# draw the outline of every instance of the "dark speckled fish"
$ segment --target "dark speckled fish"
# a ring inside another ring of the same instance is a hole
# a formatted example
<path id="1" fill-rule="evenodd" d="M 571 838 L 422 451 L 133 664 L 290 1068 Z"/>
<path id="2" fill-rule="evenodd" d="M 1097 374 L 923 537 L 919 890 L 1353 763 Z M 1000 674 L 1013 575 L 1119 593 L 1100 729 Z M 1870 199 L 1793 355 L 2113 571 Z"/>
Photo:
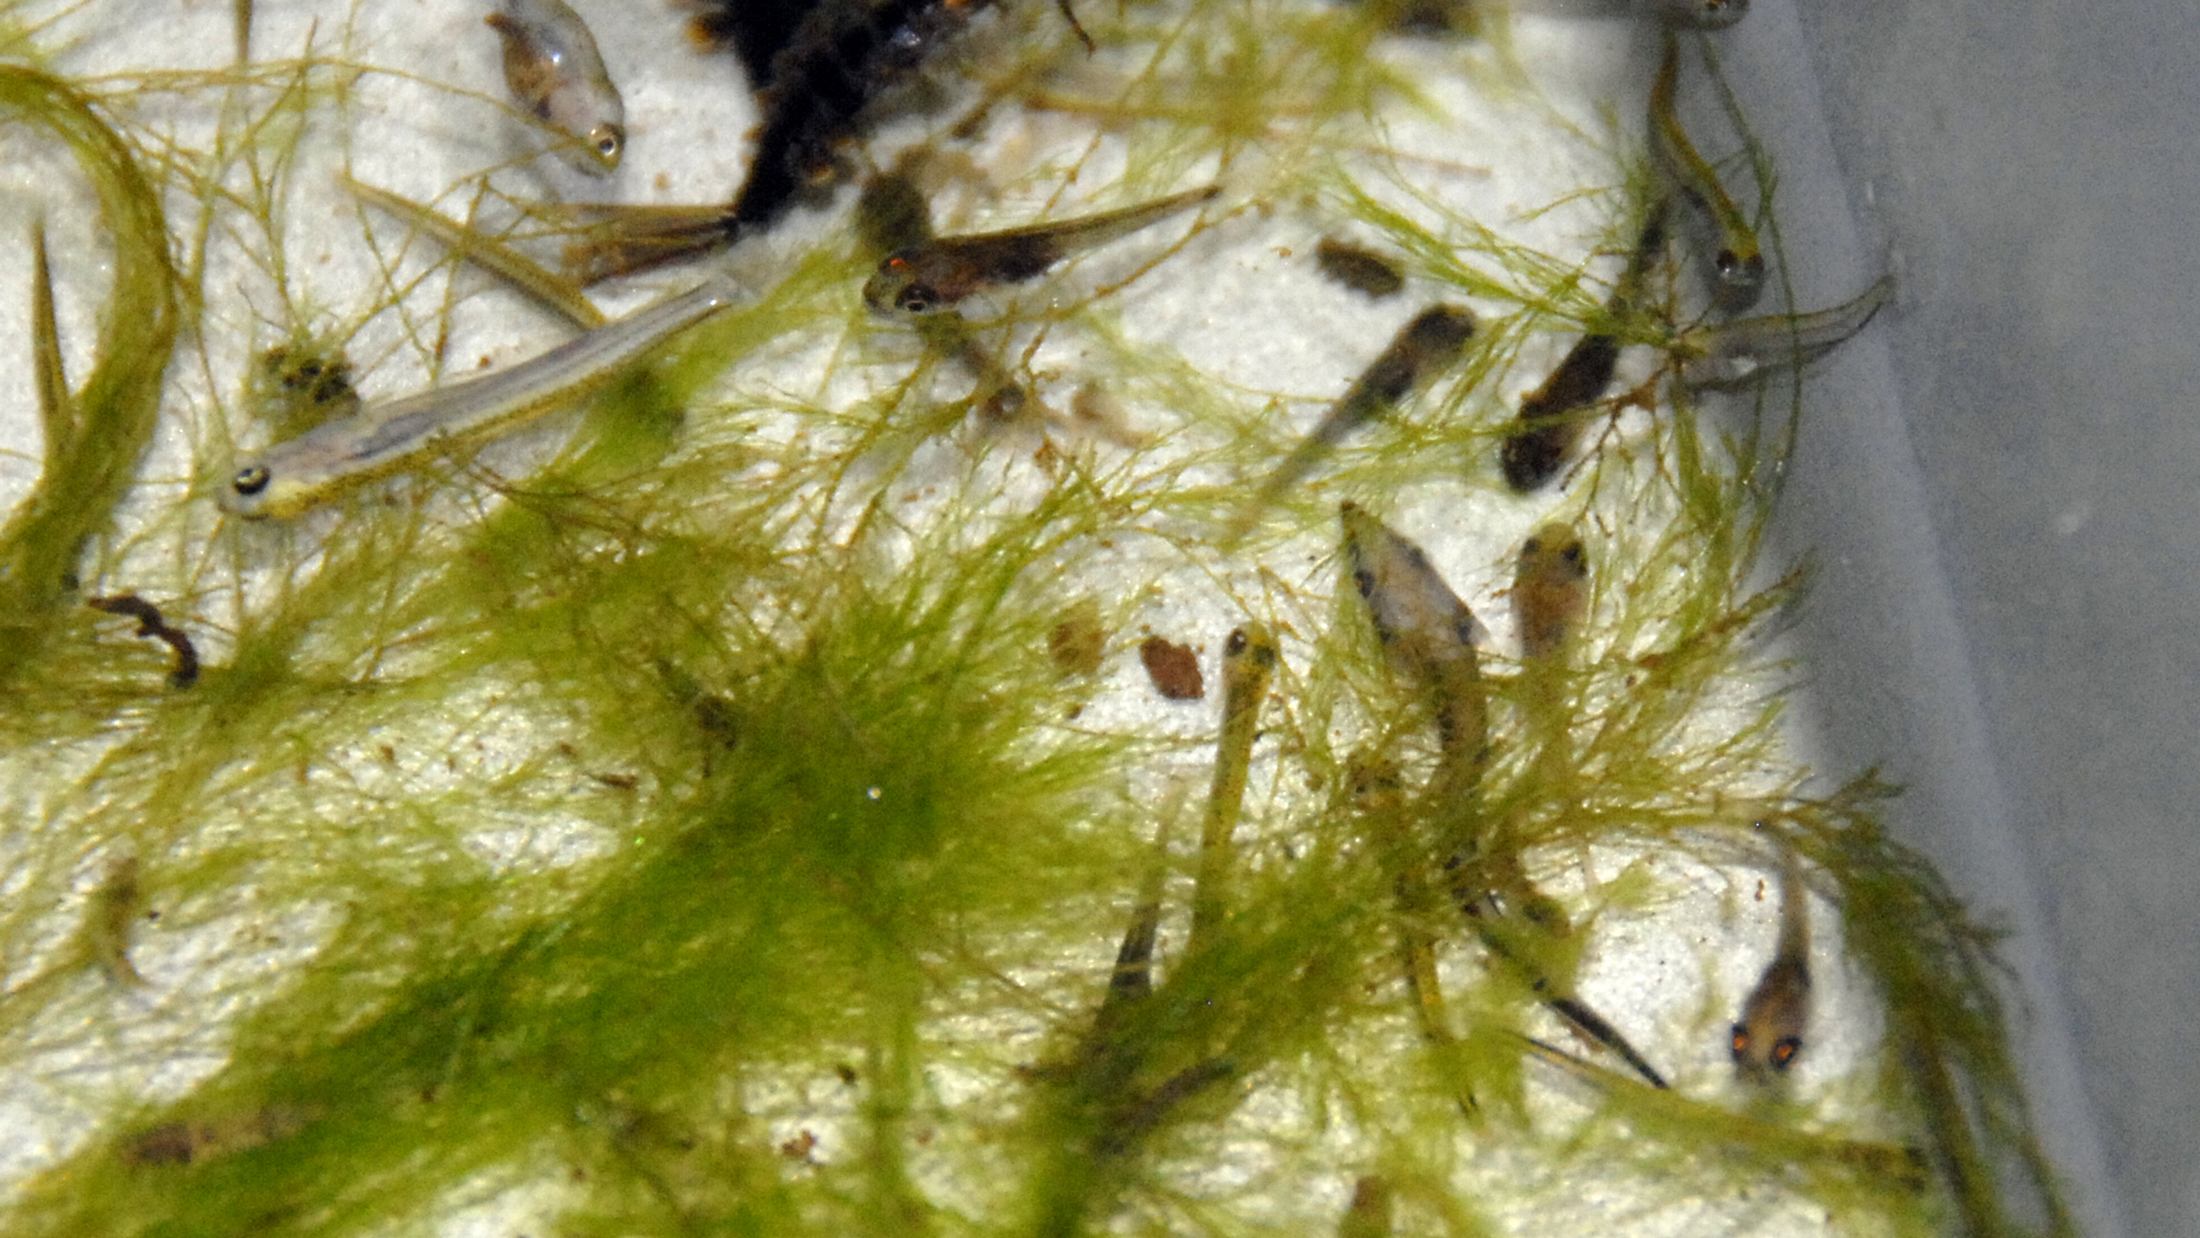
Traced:
<path id="1" fill-rule="evenodd" d="M 1589 407 L 1602 397 L 1612 380 L 1622 341 L 1608 330 L 1586 332 L 1541 386 L 1523 400 L 1516 427 L 1500 446 L 1500 468 L 1509 486 L 1521 494 L 1540 488 L 1557 475 L 1581 437 Z M 1665 252 L 1668 200 L 1662 199 L 1650 208 L 1628 266 L 1605 309 L 1614 318 L 1631 310 L 1640 299 L 1648 275 Z"/>

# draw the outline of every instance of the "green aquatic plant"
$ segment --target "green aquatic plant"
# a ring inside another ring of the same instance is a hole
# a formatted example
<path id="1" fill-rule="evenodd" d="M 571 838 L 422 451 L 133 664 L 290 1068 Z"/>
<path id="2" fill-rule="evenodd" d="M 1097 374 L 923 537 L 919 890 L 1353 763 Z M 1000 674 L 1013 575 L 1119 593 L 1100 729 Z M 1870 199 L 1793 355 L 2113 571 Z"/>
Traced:
<path id="1" fill-rule="evenodd" d="M 12 685 L 44 650 L 60 609 L 80 575 L 87 544 L 107 531 L 155 429 L 164 374 L 182 318 L 160 200 L 131 152 L 89 101 L 66 82 L 38 70 L 0 64 L 0 115 L 45 131 L 66 147 L 95 193 L 105 231 L 115 243 L 114 272 L 92 370 L 73 393 L 48 389 L 43 464 L 37 484 L 0 529 L 0 689 Z"/>
<path id="2" fill-rule="evenodd" d="M 0 536 L 0 729 L 0 1060 L 30 1134 L 0 1224 L 17 1235 L 423 1232 L 476 1207 L 537 1233 L 1514 1233 L 1575 1219 L 1593 1181 L 1647 1227 L 1719 1198 L 1723 1231 L 1769 1230 L 1807 1206 L 1837 1233 L 2067 1233 L 2009 1062 L 1989 940 L 1922 863 L 1879 831 L 1868 794 L 1811 801 L 1782 738 L 1786 677 L 1771 639 L 1806 590 L 1760 547 L 1800 397 L 1776 389 L 1709 408 L 1652 380 L 1602 407 L 1558 509 L 1592 547 L 1588 605 L 1568 660 L 1530 673 L 1499 639 L 1478 652 L 1487 751 L 1461 754 L 1389 661 L 1342 564 L 1339 499 L 1409 528 L 1496 629 L 1511 532 L 1437 540 L 1449 525 L 1533 526 L 1497 475 L 1496 447 L 1550 341 L 1596 325 L 1646 347 L 1670 337 L 1671 283 L 1620 323 L 1603 309 L 1640 192 L 1570 189 L 1520 218 L 1481 215 L 1445 191 L 1470 172 L 1400 136 L 1444 121 L 1454 75 L 1579 139 L 1521 80 L 1502 21 L 1405 49 L 1358 9 L 1194 1 L 1082 11 L 1101 47 L 1089 64 L 1046 5 L 980 27 L 991 109 L 1085 123 L 1090 138 L 971 167 L 959 144 L 991 141 L 980 113 L 900 120 L 934 155 L 911 184 L 1009 193 L 1047 219 L 1099 177 L 1136 202 L 1223 176 L 1227 195 L 1189 235 L 1103 247 L 938 335 L 877 319 L 861 283 L 928 201 L 871 230 L 813 220 L 734 258 L 749 296 L 518 440 L 436 456 L 290 525 L 222 521 L 209 498 L 238 453 L 343 411 L 342 389 L 398 393 L 541 349 L 573 328 L 510 312 L 556 284 L 539 186 L 517 162 L 463 168 L 398 212 L 442 243 L 412 246 L 352 204 L 337 177 L 372 165 L 390 92 L 431 101 L 438 124 L 487 126 L 508 104 L 390 67 L 362 4 L 311 28 L 237 6 L 263 56 L 213 70 L 65 74 L 88 58 L 0 4 L 46 69 L 0 67 L 0 105 L 63 136 L 100 198 L 116 261 L 93 372 L 48 400 L 44 471 Z M 1787 822 L 1888 1030 L 1820 1091 L 1760 1106 L 1726 1095 L 1713 987 L 1678 1012 L 1609 1005 L 1598 967 L 1703 885 L 1762 866 L 1751 824 Z M 1311 279 L 1257 229 L 1343 218 L 1407 257 L 1398 321 L 1433 303 L 1472 303 L 1479 329 L 1454 366 L 1344 442 L 1227 551 L 1221 533 L 1397 325 L 1338 321 L 1335 372 L 1232 364 L 1192 329 L 1148 324 L 1161 290 L 1254 259 Z M 1215 656 L 1238 628 L 1272 654 L 1244 699 L 1160 702 L 1132 651 L 1149 633 Z M 204 655 L 196 683 L 174 687 L 170 650 L 77 603 L 88 582 L 147 600 Z M 1578 990 L 1676 1085 L 1653 1089 L 1553 1017 L 1553 995 Z M 417 213 L 459 201 L 470 232 Z M 175 445 L 139 472 L 156 427 Z"/>

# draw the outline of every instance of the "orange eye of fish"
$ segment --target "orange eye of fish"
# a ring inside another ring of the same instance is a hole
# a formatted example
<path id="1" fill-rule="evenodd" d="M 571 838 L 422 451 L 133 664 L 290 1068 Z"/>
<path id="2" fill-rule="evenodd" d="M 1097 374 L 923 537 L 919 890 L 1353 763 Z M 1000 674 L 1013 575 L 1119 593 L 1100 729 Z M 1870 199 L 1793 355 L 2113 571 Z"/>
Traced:
<path id="1" fill-rule="evenodd" d="M 1748 1029 L 1744 1025 L 1736 1024 L 1731 1028 L 1731 1050 L 1733 1057 L 1737 1060 L 1742 1060 L 1747 1056 L 1750 1040 Z"/>
<path id="2" fill-rule="evenodd" d="M 1775 1069 L 1784 1070 L 1788 1067 L 1800 1051 L 1803 1043 L 1799 1037 L 1783 1037 L 1775 1044 L 1769 1057 L 1771 1064 Z"/>
<path id="3" fill-rule="evenodd" d="M 908 269 L 911 265 L 909 259 L 900 255 L 894 255 L 887 258 L 884 265 L 887 271 L 894 273 L 899 273 Z"/>

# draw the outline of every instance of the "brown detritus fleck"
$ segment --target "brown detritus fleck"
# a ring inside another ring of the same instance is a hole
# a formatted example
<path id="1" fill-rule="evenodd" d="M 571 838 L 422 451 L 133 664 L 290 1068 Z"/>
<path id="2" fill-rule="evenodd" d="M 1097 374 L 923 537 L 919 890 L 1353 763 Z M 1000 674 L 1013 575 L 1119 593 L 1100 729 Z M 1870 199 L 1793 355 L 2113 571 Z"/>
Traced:
<path id="1" fill-rule="evenodd" d="M 314 1116 L 305 1109 L 292 1105 L 273 1104 L 251 1112 L 202 1121 L 180 1121 L 163 1124 L 124 1140 L 120 1154 L 125 1164 L 143 1167 L 192 1164 L 245 1152 L 304 1130 Z"/>
<path id="2" fill-rule="evenodd" d="M 1393 1231 L 1391 1187 L 1381 1176 L 1367 1175 L 1356 1180 L 1353 1198 L 1346 1214 L 1340 1221 L 1338 1231 L 1339 1238 L 1387 1238 Z"/>
<path id="3" fill-rule="evenodd" d="M 1196 653 L 1187 646 L 1175 644 L 1159 636 L 1150 636 L 1140 643 L 1140 658 L 1155 686 L 1167 700 L 1198 700 L 1204 696 L 1204 681 Z"/>
<path id="4" fill-rule="evenodd" d="M 1097 671 L 1102 663 L 1106 637 L 1097 603 L 1088 598 L 1076 603 L 1048 634 L 1049 655 L 1064 675 L 1088 675 Z"/>
<path id="5" fill-rule="evenodd" d="M 1331 237 L 1323 237 L 1316 247 L 1316 262 L 1322 274 L 1333 281 L 1373 299 L 1382 299 L 1396 294 L 1404 288 L 1404 276 L 1396 264 L 1366 248 Z"/>

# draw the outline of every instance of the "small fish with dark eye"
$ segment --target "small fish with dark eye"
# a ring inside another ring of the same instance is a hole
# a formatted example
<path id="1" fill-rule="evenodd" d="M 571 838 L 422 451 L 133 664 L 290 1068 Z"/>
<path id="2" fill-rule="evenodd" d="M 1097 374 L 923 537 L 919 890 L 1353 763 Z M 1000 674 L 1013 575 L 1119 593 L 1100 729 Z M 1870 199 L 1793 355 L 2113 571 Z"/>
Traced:
<path id="1" fill-rule="evenodd" d="M 1215 769 L 1203 824 L 1199 864 L 1196 873 L 1186 954 L 1198 954 L 1228 911 L 1226 886 L 1232 869 L 1233 837 L 1245 796 L 1252 750 L 1258 735 L 1258 719 L 1280 658 L 1278 643 L 1265 624 L 1250 622 L 1233 630 L 1225 643 L 1222 662 L 1223 712 L 1217 748 Z"/>
<path id="2" fill-rule="evenodd" d="M 903 248 L 885 258 L 863 289 L 863 298 L 875 313 L 913 318 L 940 312 L 987 288 L 1031 280 L 1074 253 L 1106 243 L 1215 198 L 1222 190 L 1213 185 L 1131 207 L 1050 224 L 1039 224 L 990 233 L 947 238 Z"/>
<path id="3" fill-rule="evenodd" d="M 404 470 L 433 457 L 483 443 L 601 387 L 670 338 L 742 298 L 741 288 L 725 272 L 714 272 L 700 286 L 662 300 L 501 371 L 408 396 L 364 406 L 351 416 L 323 423 L 238 465 L 218 497 L 225 510 L 244 519 L 291 518 L 349 488 Z"/>
<path id="4" fill-rule="evenodd" d="M 1530 663 L 1549 663 L 1564 654 L 1586 614 L 1588 603 L 1588 558 L 1584 541 L 1569 525 L 1554 522 L 1538 527 L 1525 542 L 1517 561 L 1510 599 L 1518 622 L 1523 659 Z"/>
<path id="5" fill-rule="evenodd" d="M 1818 358 L 1862 331 L 1893 296 L 1893 276 L 1885 276 L 1853 300 L 1821 311 L 1794 315 L 1769 315 L 1695 327 L 1681 334 L 1671 346 L 1683 384 L 1693 388 L 1719 390 L 1741 387 L 1771 368 L 1796 368 Z"/>
<path id="6" fill-rule="evenodd" d="M 1750 308 L 1761 295 L 1766 276 L 1765 264 L 1758 236 L 1741 209 L 1728 194 L 1709 162 L 1700 154 L 1680 124 L 1674 105 L 1679 60 L 1679 41 L 1668 32 L 1664 42 L 1664 53 L 1650 95 L 1649 120 L 1653 149 L 1676 181 L 1676 189 L 1710 217 L 1717 245 L 1712 261 L 1712 305 L 1729 314 Z"/>
<path id="7" fill-rule="evenodd" d="M 607 174 L 619 165 L 626 142 L 624 104 L 604 65 L 593 36 L 581 18 L 562 0 L 504 0 L 502 9 L 484 19 L 503 41 L 503 72 L 512 95 L 540 120 L 570 140 L 560 151 L 575 168 L 594 174 Z"/>
<path id="8" fill-rule="evenodd" d="M 1476 645 L 1484 631 L 1469 608 L 1443 580 L 1422 549 L 1349 500 L 1340 505 L 1347 561 L 1356 589 L 1367 604 L 1373 625 L 1392 663 L 1426 693 L 1436 713 L 1440 745 L 1452 765 L 1479 766 L 1487 740 L 1487 700 L 1482 686 Z"/>
<path id="9" fill-rule="evenodd" d="M 1264 482 L 1253 502 L 1236 522 L 1226 540 L 1232 540 L 1247 531 L 1266 505 L 1313 470 L 1324 455 L 1357 429 L 1393 409 L 1460 359 L 1477 326 L 1474 315 L 1465 308 L 1439 302 L 1417 314 L 1329 409 L 1314 429 Z"/>
<path id="10" fill-rule="evenodd" d="M 1584 412 L 1602 396 L 1613 378 L 1622 340 L 1608 330 L 1586 332 L 1541 386 L 1523 400 L 1517 424 L 1499 448 L 1501 470 L 1509 486 L 1517 492 L 1528 493 L 1554 478 L 1580 439 L 1586 420 Z M 1622 278 L 1606 305 L 1606 314 L 1617 317 L 1631 311 L 1641 299 L 1649 273 L 1665 252 L 1669 199 L 1661 198 L 1650 210 Z"/>
<path id="11" fill-rule="evenodd" d="M 1739 1018 L 1731 1030 L 1731 1053 L 1739 1073 L 1754 1084 L 1769 1084 L 1788 1070 L 1804 1046 L 1811 987 L 1807 897 L 1797 858 L 1790 852 L 1782 858 L 1780 927 L 1773 958 L 1743 1005 Z"/>

